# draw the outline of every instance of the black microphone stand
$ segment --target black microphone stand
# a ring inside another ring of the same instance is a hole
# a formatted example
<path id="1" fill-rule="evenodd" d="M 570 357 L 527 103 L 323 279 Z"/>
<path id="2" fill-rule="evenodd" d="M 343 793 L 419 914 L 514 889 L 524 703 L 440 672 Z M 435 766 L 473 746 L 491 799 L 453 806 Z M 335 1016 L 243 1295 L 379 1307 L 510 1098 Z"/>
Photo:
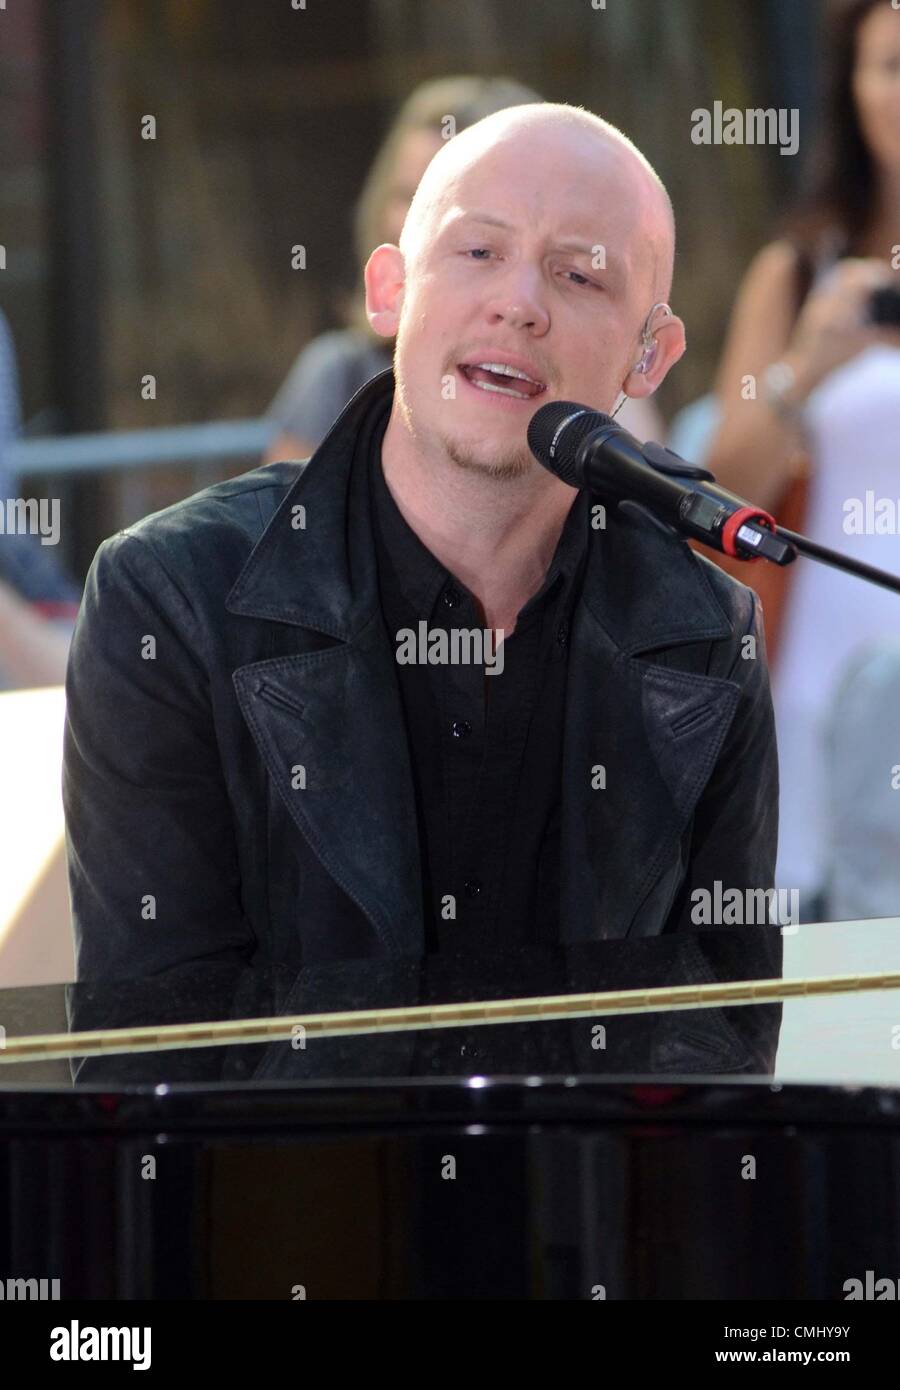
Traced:
<path id="1" fill-rule="evenodd" d="M 776 526 L 776 534 L 793 546 L 797 552 L 880 586 L 896 592 L 900 592 L 900 578 L 880 569 L 839 553 L 787 528 Z"/>
<path id="2" fill-rule="evenodd" d="M 745 559 L 764 558 L 782 566 L 793 563 L 798 553 L 900 594 L 900 577 L 896 576 L 833 550 L 800 534 L 776 524 L 774 535 L 781 539 L 783 546 L 766 549 L 754 549 L 748 545 L 745 554 L 738 554 L 737 558 Z M 689 463 L 660 444 L 650 442 L 643 446 L 643 457 L 657 472 L 676 478 L 692 478 L 715 483 L 715 477 L 709 471 Z M 653 514 L 646 503 L 620 502 L 619 507 L 633 507 L 664 528 L 703 541 L 686 527 L 682 529 L 676 521 L 665 520 Z"/>

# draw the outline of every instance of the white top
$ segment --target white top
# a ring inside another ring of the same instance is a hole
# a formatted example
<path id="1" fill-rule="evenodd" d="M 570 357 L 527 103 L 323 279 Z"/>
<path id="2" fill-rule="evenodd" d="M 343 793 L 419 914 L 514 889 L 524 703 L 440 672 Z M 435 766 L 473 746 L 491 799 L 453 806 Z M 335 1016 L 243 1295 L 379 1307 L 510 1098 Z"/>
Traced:
<path id="1" fill-rule="evenodd" d="M 781 779 L 779 851 L 776 878 L 778 887 L 798 889 L 802 895 L 819 889 L 824 882 L 828 792 L 825 735 L 828 713 L 847 663 L 874 639 L 900 635 L 900 595 L 801 556 L 795 563 L 773 688 Z M 877 344 L 829 376 L 809 398 L 805 413 L 813 464 L 808 513 L 804 532 L 810 539 L 900 576 L 900 349 Z M 877 502 L 887 498 L 879 529 L 894 521 L 888 533 L 874 535 Z M 858 503 L 864 534 L 853 534 L 850 509 L 853 499 Z M 900 759 L 900 749 L 885 748 L 885 777 Z M 900 823 L 900 791 L 896 809 Z"/>

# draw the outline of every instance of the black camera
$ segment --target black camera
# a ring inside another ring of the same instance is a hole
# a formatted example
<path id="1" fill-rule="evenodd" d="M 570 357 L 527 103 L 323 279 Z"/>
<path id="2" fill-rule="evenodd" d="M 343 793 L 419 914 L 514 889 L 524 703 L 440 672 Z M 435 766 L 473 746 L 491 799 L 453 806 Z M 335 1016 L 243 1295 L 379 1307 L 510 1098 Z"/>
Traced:
<path id="1" fill-rule="evenodd" d="M 869 312 L 869 319 L 872 324 L 900 328 L 900 289 L 892 287 L 883 287 L 873 292 L 870 299 Z"/>

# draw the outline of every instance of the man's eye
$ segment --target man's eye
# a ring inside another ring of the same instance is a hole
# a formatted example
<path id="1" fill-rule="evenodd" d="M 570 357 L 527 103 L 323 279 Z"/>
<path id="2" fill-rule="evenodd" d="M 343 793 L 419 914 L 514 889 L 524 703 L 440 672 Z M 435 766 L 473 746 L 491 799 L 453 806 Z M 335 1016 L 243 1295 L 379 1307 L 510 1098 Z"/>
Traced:
<path id="1" fill-rule="evenodd" d="M 579 272 L 571 270 L 564 273 L 574 277 L 573 283 L 585 287 L 599 289 L 600 287 Z"/>
<path id="2" fill-rule="evenodd" d="M 600 290 L 602 287 L 575 270 L 567 270 L 564 274 L 573 277 L 571 281 L 579 287 Z M 460 254 L 468 258 L 472 258 L 478 261 L 484 261 L 496 254 L 489 248 L 468 248 Z"/>

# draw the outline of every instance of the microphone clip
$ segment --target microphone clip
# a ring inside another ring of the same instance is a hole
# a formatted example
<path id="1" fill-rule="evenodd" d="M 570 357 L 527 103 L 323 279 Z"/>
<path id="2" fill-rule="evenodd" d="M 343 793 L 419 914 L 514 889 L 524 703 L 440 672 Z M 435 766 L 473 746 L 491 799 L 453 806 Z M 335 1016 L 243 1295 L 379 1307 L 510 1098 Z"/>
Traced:
<path id="1" fill-rule="evenodd" d="M 658 471 L 673 477 L 686 477 L 714 482 L 715 475 L 700 466 L 691 464 L 673 451 L 656 442 L 647 442 L 643 447 L 642 452 L 647 461 Z"/>

